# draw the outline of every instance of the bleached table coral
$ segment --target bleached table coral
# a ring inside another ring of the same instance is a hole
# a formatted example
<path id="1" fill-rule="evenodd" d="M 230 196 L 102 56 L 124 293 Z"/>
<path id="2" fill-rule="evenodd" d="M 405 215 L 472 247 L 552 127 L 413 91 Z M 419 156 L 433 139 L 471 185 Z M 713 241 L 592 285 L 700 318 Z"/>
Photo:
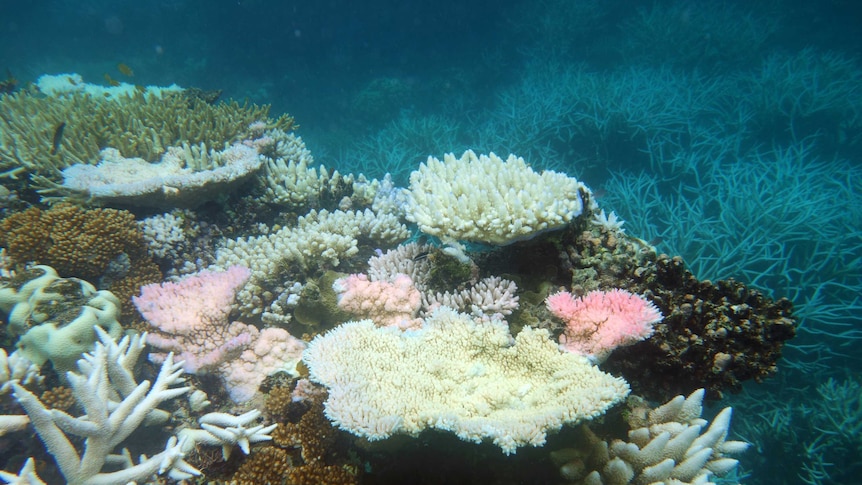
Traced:
<path id="1" fill-rule="evenodd" d="M 461 439 L 474 442 L 489 439 L 507 454 L 514 453 L 519 446 L 543 446 L 548 432 L 599 416 L 629 393 L 626 381 L 602 372 L 581 356 L 561 352 L 545 330 L 525 328 L 512 341 L 507 324 L 499 320 L 477 323 L 470 316 L 442 307 L 427 319 L 420 330 L 406 332 L 394 327 L 378 327 L 370 320 L 348 322 L 313 340 L 302 358 L 309 368 L 310 379 L 329 388 L 329 396 L 325 404 L 325 415 L 337 426 L 370 440 L 385 439 L 396 433 L 415 435 L 428 428 L 453 432 Z"/>

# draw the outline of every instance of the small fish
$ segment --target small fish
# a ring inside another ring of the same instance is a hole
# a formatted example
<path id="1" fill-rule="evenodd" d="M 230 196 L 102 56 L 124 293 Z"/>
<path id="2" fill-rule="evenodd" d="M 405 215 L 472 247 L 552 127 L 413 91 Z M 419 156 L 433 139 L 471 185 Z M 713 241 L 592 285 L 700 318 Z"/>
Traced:
<path id="1" fill-rule="evenodd" d="M 105 81 L 107 82 L 109 86 L 115 87 L 120 85 L 120 82 L 112 78 L 109 74 L 105 73 L 104 76 Z"/>
<path id="2" fill-rule="evenodd" d="M 423 252 L 418 254 L 411 259 L 414 261 L 420 261 L 426 259 L 430 256 L 430 252 L 429 251 L 425 251 Z"/>
<path id="3" fill-rule="evenodd" d="M 134 72 L 129 66 L 124 63 L 118 63 L 117 66 L 117 70 L 122 74 L 129 77 L 133 77 L 134 76 Z"/>
<path id="4" fill-rule="evenodd" d="M 62 139 L 64 130 L 66 123 L 61 121 L 55 128 L 53 136 L 51 154 L 53 155 L 57 153 L 61 146 Z"/>

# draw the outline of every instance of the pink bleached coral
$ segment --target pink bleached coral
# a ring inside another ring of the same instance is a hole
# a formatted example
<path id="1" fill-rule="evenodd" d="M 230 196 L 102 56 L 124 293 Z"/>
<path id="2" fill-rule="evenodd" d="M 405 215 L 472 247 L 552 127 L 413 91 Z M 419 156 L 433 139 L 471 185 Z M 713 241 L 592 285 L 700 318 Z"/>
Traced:
<path id="1" fill-rule="evenodd" d="M 148 343 L 166 352 L 174 352 L 177 360 L 184 359 L 184 370 L 189 373 L 207 372 L 237 354 L 253 341 L 247 325 L 239 322 L 227 323 L 236 292 L 250 276 L 250 272 L 246 267 L 234 266 L 223 272 L 211 272 L 206 270 L 177 282 L 147 285 L 141 288 L 141 295 L 132 298 L 133 303 L 154 330 L 148 337 Z M 150 359 L 155 362 L 163 361 L 166 353 L 150 353 Z"/>
<path id="2" fill-rule="evenodd" d="M 586 355 L 601 363 L 617 347 L 630 345 L 653 335 L 653 325 L 662 319 L 661 313 L 653 303 L 640 296 L 621 289 L 615 289 L 610 291 L 592 291 L 581 297 L 576 298 L 569 292 L 560 292 L 548 297 L 546 303 L 550 312 L 565 322 L 565 329 L 560 338 L 560 345 L 570 352 Z"/>
<path id="3" fill-rule="evenodd" d="M 333 288 L 338 295 L 337 303 L 339 308 L 358 317 L 371 319 L 379 326 L 396 326 L 403 329 L 420 327 L 423 320 L 416 318 L 422 302 L 421 292 L 413 285 L 412 279 L 408 276 L 403 274 L 396 275 L 391 281 L 370 281 L 365 274 L 353 274 L 335 281 Z"/>
<path id="4" fill-rule="evenodd" d="M 260 330 L 253 326 L 239 322 L 227 322 L 237 290 L 249 279 L 250 271 L 245 267 L 233 266 L 223 272 L 204 271 L 175 283 L 152 284 L 142 287 L 140 296 L 132 298 L 135 305 L 154 330 L 146 341 L 166 353 L 150 353 L 150 359 L 157 363 L 164 360 L 167 352 L 174 352 L 177 360 L 184 360 L 184 370 L 189 373 L 212 373 L 221 377 L 232 400 L 240 404 L 251 399 L 266 376 L 280 370 L 295 374 L 295 367 L 305 346 L 304 342 L 291 336 L 286 330 L 275 328 Z"/>
<path id="5" fill-rule="evenodd" d="M 257 391 L 260 385 L 267 376 L 279 371 L 284 371 L 294 376 L 299 376 L 295 366 L 301 359 L 305 346 L 303 341 L 292 336 L 285 330 L 280 328 L 267 328 L 259 332 L 252 326 L 254 343 L 241 353 L 239 357 L 223 364 L 219 370 L 223 378 L 231 399 L 238 404 L 249 401 Z"/>

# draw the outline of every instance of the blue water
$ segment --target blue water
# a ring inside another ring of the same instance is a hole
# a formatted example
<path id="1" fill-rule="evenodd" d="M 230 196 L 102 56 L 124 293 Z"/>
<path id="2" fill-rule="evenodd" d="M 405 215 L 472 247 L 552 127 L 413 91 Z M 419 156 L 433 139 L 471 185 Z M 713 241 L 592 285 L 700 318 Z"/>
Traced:
<path id="1" fill-rule="evenodd" d="M 565 0 L 364 2 L 332 1 L 44 1 L 0 1 L 0 67 L 25 84 L 44 74 L 79 72 L 88 82 L 101 83 L 104 76 L 139 84 L 222 89 L 222 97 L 272 104 L 272 115 L 291 112 L 316 161 L 344 172 L 361 172 L 378 177 L 389 171 L 402 186 L 411 171 L 428 156 L 463 151 L 517 153 L 536 167 L 566 171 L 594 188 L 603 207 L 615 210 L 626 222 L 626 232 L 654 242 L 661 252 L 682 255 L 699 278 L 734 277 L 794 302 L 801 325 L 773 378 L 724 399 L 735 408 L 733 431 L 756 446 L 742 460 L 743 483 L 857 484 L 862 465 L 862 388 L 858 347 L 862 342 L 862 37 L 862 8 L 850 1 L 806 2 Z M 118 62 L 133 68 L 132 79 L 117 70 Z"/>

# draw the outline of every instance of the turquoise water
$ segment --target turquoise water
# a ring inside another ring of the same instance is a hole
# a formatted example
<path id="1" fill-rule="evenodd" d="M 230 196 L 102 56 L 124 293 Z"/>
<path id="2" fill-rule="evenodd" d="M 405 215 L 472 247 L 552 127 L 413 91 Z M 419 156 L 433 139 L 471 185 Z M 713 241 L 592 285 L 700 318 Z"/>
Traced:
<path id="1" fill-rule="evenodd" d="M 753 443 L 737 471 L 742 483 L 852 484 L 862 468 L 862 388 L 858 347 L 862 340 L 862 40 L 858 33 L 862 10 L 852 2 L 540 1 L 505 2 L 185 1 L 158 2 L 3 2 L 0 17 L 0 67 L 23 85 L 43 74 L 78 73 L 91 83 L 104 83 L 105 77 L 135 84 L 222 89 L 222 97 L 272 105 L 271 116 L 290 112 L 315 160 L 337 170 L 381 177 L 388 172 L 400 186 L 426 157 L 472 149 L 478 153 L 519 154 L 535 168 L 563 171 L 590 185 L 602 206 L 624 218 L 627 233 L 654 243 L 660 252 L 682 256 L 700 279 L 734 278 L 794 303 L 799 335 L 786 347 L 776 374 L 762 383 L 747 383 L 741 394 L 727 394 L 720 404 L 734 406 L 734 437 Z M 455 470 L 471 467 L 447 455 Z"/>

